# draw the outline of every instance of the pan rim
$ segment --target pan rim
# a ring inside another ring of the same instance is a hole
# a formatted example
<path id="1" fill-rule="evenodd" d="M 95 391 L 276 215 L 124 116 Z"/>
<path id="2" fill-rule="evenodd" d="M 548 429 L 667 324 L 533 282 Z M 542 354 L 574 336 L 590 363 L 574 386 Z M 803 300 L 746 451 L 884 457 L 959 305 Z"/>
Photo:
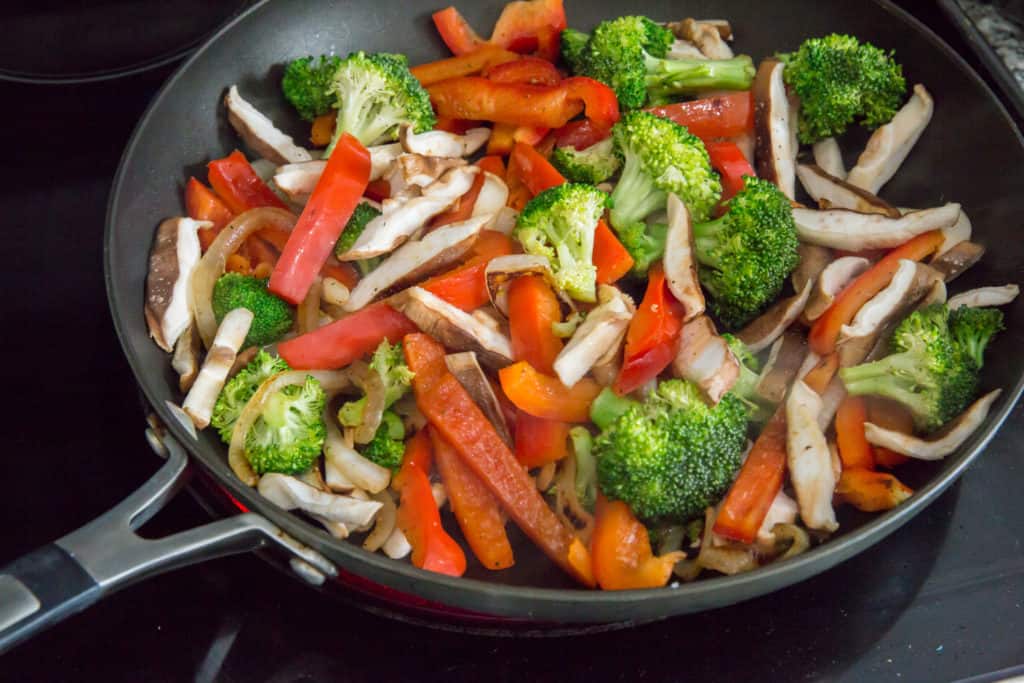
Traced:
<path id="1" fill-rule="evenodd" d="M 275 511 L 272 504 L 234 478 L 211 473 L 228 490 L 302 542 L 332 549 L 331 561 L 362 578 L 393 589 L 398 582 L 419 597 L 468 610 L 486 609 L 486 615 L 585 622 L 608 621 L 584 614 L 586 608 L 598 608 L 630 619 L 630 607 L 641 611 L 655 600 L 666 605 L 655 619 L 706 608 L 698 606 L 687 610 L 687 600 L 700 604 L 703 598 L 731 591 L 739 597 L 727 602 L 737 602 L 775 591 L 825 571 L 880 542 L 927 507 L 963 474 L 994 438 L 1024 390 L 1024 374 L 1010 390 L 1005 390 L 985 432 L 974 437 L 970 446 L 950 459 L 950 469 L 931 480 L 901 506 L 878 515 L 855 529 L 798 556 L 734 576 L 721 576 L 654 589 L 618 591 L 598 591 L 579 588 L 548 588 L 512 585 L 476 579 L 450 577 L 418 569 L 407 563 L 364 551 L 357 545 L 333 539 L 312 524 L 279 510 Z M 150 118 L 182 75 L 201 59 L 211 45 L 271 2 L 262 0 L 234 17 L 206 40 L 161 87 L 137 123 L 121 157 L 108 200 L 104 237 L 104 277 L 110 311 L 122 350 L 149 404 L 191 455 L 197 445 L 152 390 L 142 363 L 128 343 L 128 333 L 118 312 L 124 306 L 114 286 L 112 241 L 127 167 Z M 927 26 L 889 0 L 873 0 L 873 4 L 925 38 L 936 49 L 944 54 L 985 93 L 1014 135 L 1018 144 L 1024 149 L 1024 136 L 1000 99 L 967 61 Z M 495 599 L 482 606 L 475 598 L 483 596 Z M 576 607 L 567 614 L 557 610 L 567 604 Z M 368 575 L 371 568 L 379 575 Z"/>

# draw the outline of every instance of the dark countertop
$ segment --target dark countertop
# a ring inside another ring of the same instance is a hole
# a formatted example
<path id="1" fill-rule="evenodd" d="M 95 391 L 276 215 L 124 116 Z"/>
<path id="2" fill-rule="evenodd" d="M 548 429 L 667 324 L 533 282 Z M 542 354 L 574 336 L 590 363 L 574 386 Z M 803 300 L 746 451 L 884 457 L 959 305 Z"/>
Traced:
<path id="1" fill-rule="evenodd" d="M 907 526 L 853 560 L 800 585 L 737 606 L 624 631 L 560 639 L 502 639 L 431 630 L 375 616 L 312 591 L 252 556 L 223 559 L 162 576 L 128 589 L 5 656 L 0 664 L 4 680 L 204 681 L 451 680 L 703 680 L 955 680 L 1024 664 L 1024 517 L 1018 483 L 1024 471 L 1015 445 L 1024 434 L 1024 408 L 1018 407 L 984 454 L 957 484 Z M 169 71 L 165 69 L 114 82 L 48 87 L 0 84 L 6 108 L 0 138 L 14 160 L 0 169 L 6 244 L 0 277 L 5 295 L 2 339 L 12 424 L 0 470 L 7 491 L 0 501 L 0 520 L 6 521 L 0 563 L 67 532 L 116 504 L 160 465 L 144 443 L 141 404 L 109 319 L 103 288 L 101 238 L 107 191 L 132 125 Z M 190 497 L 181 495 L 149 527 L 156 536 L 209 520 Z M 963 52 L 967 49 L 930 2 L 903 2 Z"/>

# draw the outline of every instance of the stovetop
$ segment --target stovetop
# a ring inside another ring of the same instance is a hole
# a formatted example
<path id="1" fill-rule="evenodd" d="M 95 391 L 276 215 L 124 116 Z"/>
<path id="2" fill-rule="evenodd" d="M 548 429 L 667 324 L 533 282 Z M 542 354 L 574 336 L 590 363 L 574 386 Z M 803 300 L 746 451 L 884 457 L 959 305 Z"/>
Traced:
<path id="1" fill-rule="evenodd" d="M 0 659 L 4 680 L 205 681 L 516 680 L 865 680 L 920 681 L 953 680 L 1005 670 L 1024 663 L 1024 510 L 1019 483 L 1023 469 L 1014 445 L 1024 433 L 1024 408 L 1018 407 L 978 462 L 945 495 L 901 530 L 840 567 L 789 589 L 736 606 L 623 631 L 558 639 L 505 639 L 433 630 L 367 613 L 350 604 L 312 591 L 251 555 L 219 560 L 152 579 L 114 596 Z M 172 67 L 165 67 L 123 79 L 79 85 L 0 84 L 0 101 L 5 102 L 0 142 L 10 161 L 0 167 L 5 248 L 0 280 L 4 294 L 2 348 L 7 388 L 5 453 L 0 458 L 0 520 L 5 521 L 0 564 L 65 533 L 117 503 L 160 465 L 144 441 L 141 403 L 110 322 L 103 286 L 101 240 L 107 193 L 121 153 L 134 124 Z M 189 496 L 180 496 L 149 526 L 155 536 L 203 523 L 209 519 Z M 981 68 L 952 24 L 927 0 L 901 2 Z"/>

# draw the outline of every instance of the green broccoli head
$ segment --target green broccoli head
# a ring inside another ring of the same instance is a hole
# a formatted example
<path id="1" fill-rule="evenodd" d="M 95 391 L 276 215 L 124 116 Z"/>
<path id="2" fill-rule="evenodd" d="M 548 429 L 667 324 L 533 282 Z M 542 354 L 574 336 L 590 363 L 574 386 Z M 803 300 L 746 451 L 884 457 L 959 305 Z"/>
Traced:
<path id="1" fill-rule="evenodd" d="M 666 380 L 642 402 L 633 404 L 600 433 L 594 442 L 599 487 L 606 496 L 626 502 L 637 516 L 648 521 L 686 521 L 699 515 L 724 495 L 740 465 L 746 440 L 747 413 L 742 403 L 729 393 L 713 408 L 705 402 L 697 386 L 684 380 Z"/>
<path id="2" fill-rule="evenodd" d="M 906 84 L 900 65 L 894 61 L 892 54 L 848 35 L 832 34 L 827 36 L 805 40 L 795 52 L 779 55 L 786 65 L 783 74 L 785 82 L 800 97 L 799 137 L 802 142 L 810 144 L 827 137 L 840 135 L 857 120 L 870 130 L 888 122 L 900 108 L 906 91 Z"/>
<path id="3" fill-rule="evenodd" d="M 382 421 L 372 440 L 361 449 L 361 454 L 368 459 L 382 467 L 393 470 L 398 470 L 401 466 L 405 448 L 404 440 L 405 436 L 405 429 L 400 418 L 393 411 L 385 411 L 382 416 Z"/>
<path id="4" fill-rule="evenodd" d="M 368 202 L 364 201 L 358 203 L 341 234 L 334 248 L 335 256 L 341 258 L 346 252 L 352 248 L 358 238 L 365 229 L 368 223 L 381 215 L 381 211 Z M 378 265 L 382 257 L 375 257 L 355 262 L 364 276 Z"/>
<path id="5" fill-rule="evenodd" d="M 740 368 L 739 376 L 729 392 L 740 400 L 746 407 L 750 421 L 758 423 L 763 423 L 771 417 L 774 407 L 757 393 L 757 386 L 760 380 L 759 372 L 760 368 L 760 362 L 743 342 L 732 334 L 726 333 L 722 335 L 739 364 Z"/>
<path id="6" fill-rule="evenodd" d="M 335 72 L 342 61 L 340 57 L 324 55 L 318 58 L 310 56 L 293 60 L 286 66 L 281 85 L 285 97 L 294 107 L 302 118 L 311 121 L 315 118 L 330 112 L 336 101 L 330 90 Z"/>
<path id="7" fill-rule="evenodd" d="M 541 192 L 528 203 L 518 217 L 514 235 L 527 253 L 546 257 L 550 263 L 556 285 L 577 300 L 591 302 L 596 300 L 596 268 L 592 261 L 594 234 L 607 202 L 607 194 L 590 185 L 567 183 Z"/>
<path id="8" fill-rule="evenodd" d="M 642 221 L 628 224 L 623 229 L 616 231 L 620 241 L 630 254 L 634 262 L 631 273 L 638 277 L 644 277 L 652 264 L 663 257 L 666 243 L 668 227 L 666 223 L 647 223 Z"/>
<path id="9" fill-rule="evenodd" d="M 984 359 L 984 352 L 988 344 L 999 331 L 1005 329 L 1002 312 L 993 308 L 979 308 L 963 306 L 951 312 L 949 324 L 952 336 L 963 354 L 973 365 L 975 369 L 979 370 L 983 367 Z"/>
<path id="10" fill-rule="evenodd" d="M 565 62 L 573 72 L 577 72 L 580 68 L 582 55 L 587 43 L 589 39 L 589 35 L 574 29 L 564 29 L 561 34 L 561 53 Z"/>
<path id="11" fill-rule="evenodd" d="M 914 311 L 897 326 L 890 341 L 891 354 L 877 361 L 839 370 L 839 375 L 850 395 L 877 395 L 895 400 L 909 409 L 919 430 L 927 432 L 935 431 L 962 412 L 970 403 L 977 389 L 978 369 L 971 358 L 970 352 L 962 350 L 952 330 L 950 312 L 944 304 L 937 304 Z"/>
<path id="12" fill-rule="evenodd" d="M 334 136 L 324 155 L 329 155 L 341 134 L 346 132 L 354 136 L 364 145 L 371 145 L 396 139 L 400 125 L 409 123 L 417 133 L 432 129 L 436 120 L 427 92 L 409 70 L 406 58 L 402 55 L 383 53 L 366 53 L 360 51 L 349 55 L 339 66 L 335 72 L 330 92 L 336 99 L 338 115 Z"/>
<path id="13" fill-rule="evenodd" d="M 405 360 L 402 343 L 391 345 L 385 338 L 375 351 L 368 366 L 381 377 L 384 388 L 384 407 L 388 408 L 405 395 L 409 391 L 414 374 L 408 367 Z M 355 427 L 362 423 L 366 397 L 343 404 L 338 413 L 339 422 L 344 426 Z"/>
<path id="14" fill-rule="evenodd" d="M 695 251 L 699 267 L 700 282 L 711 295 L 710 310 L 729 328 L 741 327 L 752 319 L 777 297 L 789 275 L 799 262 L 798 239 L 790 201 L 772 182 L 745 176 L 744 188 L 729 201 L 727 212 L 719 219 L 694 225 Z"/>
<path id="15" fill-rule="evenodd" d="M 267 397 L 260 415 L 250 429 L 245 439 L 245 453 L 255 472 L 262 474 L 269 472 L 293 474 L 308 470 L 322 451 L 326 433 L 323 417 L 325 394 L 319 382 L 313 376 L 307 376 L 303 385 L 288 386 Z"/>
<path id="16" fill-rule="evenodd" d="M 230 443 L 234 426 L 243 409 L 261 384 L 275 374 L 288 370 L 289 366 L 283 359 L 274 356 L 261 349 L 249 363 L 224 385 L 220 393 L 212 413 L 211 424 L 218 432 L 224 443 Z"/>
<path id="17" fill-rule="evenodd" d="M 254 316 L 243 347 L 254 346 L 261 346 L 275 342 L 291 329 L 294 319 L 294 310 L 288 303 L 269 292 L 267 288 L 268 280 L 234 273 L 226 273 L 219 278 L 215 284 L 212 299 L 213 310 L 217 323 L 221 322 L 226 314 L 236 308 L 245 308 L 251 311 Z"/>
<path id="18" fill-rule="evenodd" d="M 582 150 L 576 150 L 573 146 L 558 147 L 554 149 L 550 159 L 552 163 L 570 182 L 596 184 L 606 181 L 614 175 L 621 167 L 622 161 L 615 149 L 613 140 L 609 137 L 594 144 Z"/>

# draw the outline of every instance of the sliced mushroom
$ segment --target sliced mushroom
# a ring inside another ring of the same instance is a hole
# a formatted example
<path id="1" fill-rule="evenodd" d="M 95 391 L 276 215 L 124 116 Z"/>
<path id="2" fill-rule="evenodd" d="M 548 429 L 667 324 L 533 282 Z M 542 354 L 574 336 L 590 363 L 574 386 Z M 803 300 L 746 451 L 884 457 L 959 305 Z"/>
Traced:
<path id="1" fill-rule="evenodd" d="M 276 164 L 298 163 L 309 161 L 313 158 L 308 150 L 296 145 L 292 137 L 279 130 L 270 119 L 260 112 L 240 95 L 236 86 L 232 85 L 224 99 L 229 121 L 246 145 L 260 156 L 265 158 Z"/>
<path id="2" fill-rule="evenodd" d="M 921 308 L 935 304 L 939 304 L 946 303 L 948 294 L 946 284 L 943 279 L 936 279 L 930 288 L 917 304 L 917 308 Z"/>
<path id="3" fill-rule="evenodd" d="M 492 424 L 500 437 L 509 447 L 513 446 L 513 439 L 499 401 L 488 378 L 479 364 L 475 352 L 462 352 L 454 354 L 448 354 L 445 358 L 447 368 L 467 391 L 473 400 Z"/>
<path id="4" fill-rule="evenodd" d="M 761 63 L 754 79 L 752 89 L 755 101 L 756 159 L 757 175 L 776 184 L 789 199 L 795 200 L 795 161 L 797 150 L 792 137 L 790 104 L 783 79 L 784 63 L 770 57 Z"/>
<path id="5" fill-rule="evenodd" d="M 183 410 L 190 417 L 197 428 L 202 429 L 209 425 L 213 409 L 218 396 L 233 365 L 237 353 L 243 344 L 248 333 L 254 316 L 252 312 L 244 308 L 236 308 L 227 313 L 218 328 L 211 347 L 195 380 L 182 405 Z"/>
<path id="6" fill-rule="evenodd" d="M 201 257 L 198 229 L 212 227 L 213 223 L 182 217 L 166 219 L 160 224 L 149 258 L 149 269 L 146 284 L 144 312 L 150 335 L 159 347 L 168 352 L 172 351 L 178 338 L 191 324 L 192 316 L 188 301 L 189 283 L 192 273 Z"/>
<path id="7" fill-rule="evenodd" d="M 670 46 L 666 56 L 667 59 L 708 59 L 694 43 L 687 40 L 677 38 Z"/>
<path id="8" fill-rule="evenodd" d="M 347 311 L 352 312 L 363 308 L 384 292 L 406 283 L 415 281 L 460 259 L 472 246 L 489 217 L 481 216 L 444 226 L 429 233 L 421 240 L 405 243 L 357 283 L 342 306 Z"/>
<path id="9" fill-rule="evenodd" d="M 968 241 L 964 241 L 957 244 L 941 255 L 933 259 L 929 265 L 941 273 L 948 284 L 979 261 L 985 253 L 985 248 L 979 244 Z"/>
<path id="10" fill-rule="evenodd" d="M 569 342 L 558 355 L 554 363 L 554 371 L 565 386 L 572 387 L 595 365 L 613 349 L 618 349 L 624 338 L 633 312 L 624 297 L 616 288 L 602 284 L 604 302 L 589 312 L 583 323 L 579 325 Z"/>
<path id="11" fill-rule="evenodd" d="M 848 182 L 875 194 L 892 178 L 919 138 L 930 121 L 934 110 L 933 100 L 923 85 L 916 84 L 911 97 L 890 122 L 877 129 L 869 140 L 855 167 L 851 169 L 847 178 Z"/>
<path id="12" fill-rule="evenodd" d="M 671 292 L 684 307 L 684 322 L 703 314 L 705 310 L 705 299 L 698 278 L 696 260 L 694 254 L 693 234 L 690 214 L 685 205 L 675 194 L 669 194 L 667 205 L 667 233 L 663 261 L 666 279 Z"/>
<path id="13" fill-rule="evenodd" d="M 870 443 L 913 458 L 923 460 L 939 460 L 956 451 L 985 420 L 992 405 L 1002 392 L 999 388 L 977 399 L 969 408 L 946 427 L 939 436 L 929 439 L 923 439 L 896 431 L 885 429 L 872 423 L 865 423 L 865 436 Z"/>
<path id="14" fill-rule="evenodd" d="M 730 59 L 735 55 L 724 39 L 721 24 L 694 20 L 690 17 L 678 22 L 673 22 L 668 25 L 669 29 L 677 36 L 694 44 L 699 50 L 702 55 L 710 59 Z M 731 36 L 731 27 L 727 26 L 723 29 Z"/>
<path id="15" fill-rule="evenodd" d="M 1008 284 L 1003 286 L 992 286 L 977 288 L 960 293 L 950 298 L 947 305 L 951 311 L 961 307 L 993 307 L 1006 305 L 1012 302 L 1019 294 L 1019 287 L 1015 284 Z"/>
<path id="16" fill-rule="evenodd" d="M 958 219 L 960 212 L 960 204 L 949 203 L 940 207 L 912 212 L 896 218 L 875 214 L 868 214 L 842 209 L 816 210 L 794 207 L 793 214 L 800 240 L 813 244 L 851 251 L 861 251 L 866 249 L 893 248 L 922 233 L 952 226 Z"/>
<path id="17" fill-rule="evenodd" d="M 362 260 L 390 252 L 415 235 L 431 218 L 447 209 L 470 188 L 479 169 L 475 166 L 461 166 L 449 170 L 439 179 L 424 189 L 421 197 L 384 200 L 382 207 L 382 215 L 375 218 L 368 223 L 351 249 L 341 256 L 341 260 Z"/>
<path id="18" fill-rule="evenodd" d="M 798 164 L 796 172 L 806 192 L 820 204 L 824 201 L 831 208 L 842 208 L 863 213 L 876 213 L 897 219 L 901 214 L 899 210 L 883 200 L 861 188 L 846 182 L 828 173 L 815 164 Z"/>
<path id="19" fill-rule="evenodd" d="M 383 505 L 379 501 L 362 500 L 349 496 L 345 496 L 321 491 L 300 481 L 294 477 L 277 473 L 269 473 L 262 476 L 258 485 L 258 490 L 263 497 L 285 510 L 299 509 L 316 517 L 345 525 L 349 528 L 365 527 L 371 523 Z"/>
<path id="20" fill-rule="evenodd" d="M 786 404 L 787 442 L 787 461 L 790 479 L 796 493 L 801 518 L 806 526 L 811 529 L 832 532 L 839 528 L 832 505 L 832 498 L 836 482 L 831 462 L 831 456 L 826 439 L 818 423 L 818 417 L 822 408 L 822 398 L 799 379 L 793 386 Z"/>
<path id="21" fill-rule="evenodd" d="M 420 287 L 412 287 L 389 299 L 391 305 L 402 312 L 423 331 L 434 337 L 449 349 L 460 351 L 475 351 L 480 361 L 488 367 L 501 368 L 513 362 L 511 344 L 508 337 L 475 319 L 469 314 L 455 307 Z"/>
<path id="22" fill-rule="evenodd" d="M 472 155 L 484 145 L 489 139 L 491 132 L 490 128 L 482 127 L 470 129 L 461 135 L 439 130 L 433 130 L 418 134 L 414 133 L 412 127 L 408 125 L 402 125 L 399 131 L 399 140 L 405 152 L 426 156 L 441 157 L 467 157 Z"/>
<path id="23" fill-rule="evenodd" d="M 472 210 L 471 216 L 488 215 L 490 220 L 484 227 L 490 229 L 499 219 L 499 214 L 508 208 L 506 204 L 509 194 L 508 186 L 500 177 L 488 172 L 484 172 L 484 179 Z"/>
<path id="24" fill-rule="evenodd" d="M 772 502 L 758 531 L 757 540 L 761 544 L 774 546 L 776 540 L 773 531 L 776 524 L 794 524 L 799 509 L 797 502 L 780 490 Z"/>
<path id="25" fill-rule="evenodd" d="M 673 362 L 673 370 L 676 376 L 695 382 L 705 392 L 712 402 L 717 403 L 725 393 L 732 388 L 739 376 L 739 363 L 729 348 L 727 342 L 718 335 L 713 323 L 707 316 L 700 316 L 683 325 L 680 335 L 679 350 Z"/>
<path id="26" fill-rule="evenodd" d="M 839 406 L 847 395 L 846 387 L 838 376 L 833 376 L 821 394 L 821 409 L 818 415 L 818 426 L 823 432 L 827 430 L 836 415 Z M 837 480 L 841 470 L 841 462 L 837 457 L 832 457 L 832 463 Z"/>
<path id="27" fill-rule="evenodd" d="M 847 174 L 844 164 L 841 150 L 837 141 L 833 136 L 819 141 L 813 144 L 812 149 L 813 157 L 816 165 L 824 171 L 832 176 L 841 180 L 846 180 Z"/>
<path id="28" fill-rule="evenodd" d="M 753 353 L 757 353 L 769 347 L 788 328 L 799 318 L 807 303 L 814 283 L 808 280 L 800 292 L 777 302 L 736 334 Z"/>
<path id="29" fill-rule="evenodd" d="M 193 325 L 189 325 L 187 329 L 179 336 L 174 348 L 172 360 L 172 368 L 179 374 L 179 390 L 186 393 L 191 387 L 199 371 L 200 355 L 202 347 L 200 338 Z"/>
<path id="30" fill-rule="evenodd" d="M 306 202 L 319 180 L 326 165 L 326 161 L 320 160 L 299 163 L 285 164 L 277 168 L 272 179 L 274 183 L 291 201 L 302 204 Z"/>
<path id="31" fill-rule="evenodd" d="M 733 30 L 729 21 L 724 19 L 701 19 L 696 21 L 699 24 L 711 27 L 718 31 L 721 38 L 731 42 L 734 38 Z M 685 24 L 686 21 L 694 21 L 693 19 L 685 19 L 681 21 L 669 22 L 665 23 L 665 27 L 671 31 L 677 38 L 684 38 Z"/>
<path id="32" fill-rule="evenodd" d="M 820 246 L 801 243 L 798 247 L 799 262 L 790 277 L 794 292 L 801 292 L 808 282 L 816 281 L 821 274 L 833 260 L 831 250 Z"/>
<path id="33" fill-rule="evenodd" d="M 871 264 L 867 259 L 861 257 L 847 256 L 835 260 L 823 270 L 815 285 L 803 314 L 805 321 L 812 322 L 821 316 L 832 304 L 836 296 L 850 283 L 869 268 Z"/>
<path id="34" fill-rule="evenodd" d="M 778 404 L 783 400 L 791 382 L 795 378 L 800 367 L 807 354 L 807 344 L 805 336 L 799 332 L 788 330 L 775 341 L 770 350 L 769 356 L 761 373 L 755 390 L 759 396 L 774 404 Z"/>
<path id="35" fill-rule="evenodd" d="M 491 302 L 496 309 L 507 316 L 508 312 L 507 299 L 507 287 L 517 277 L 525 275 L 540 275 L 551 283 L 552 275 L 548 259 L 542 256 L 523 254 L 510 254 L 496 257 L 490 260 L 485 269 L 485 280 Z"/>
<path id="36" fill-rule="evenodd" d="M 396 194 L 406 188 L 413 186 L 420 188 L 425 188 L 436 181 L 449 170 L 466 165 L 466 160 L 456 157 L 427 156 L 406 153 L 398 156 L 392 169 L 389 179 L 392 193 Z"/>
<path id="37" fill-rule="evenodd" d="M 944 240 L 937 250 L 933 259 L 937 259 L 957 245 L 970 239 L 972 235 L 972 225 L 970 220 L 966 213 L 962 209 L 959 216 L 955 224 L 942 230 Z"/>

